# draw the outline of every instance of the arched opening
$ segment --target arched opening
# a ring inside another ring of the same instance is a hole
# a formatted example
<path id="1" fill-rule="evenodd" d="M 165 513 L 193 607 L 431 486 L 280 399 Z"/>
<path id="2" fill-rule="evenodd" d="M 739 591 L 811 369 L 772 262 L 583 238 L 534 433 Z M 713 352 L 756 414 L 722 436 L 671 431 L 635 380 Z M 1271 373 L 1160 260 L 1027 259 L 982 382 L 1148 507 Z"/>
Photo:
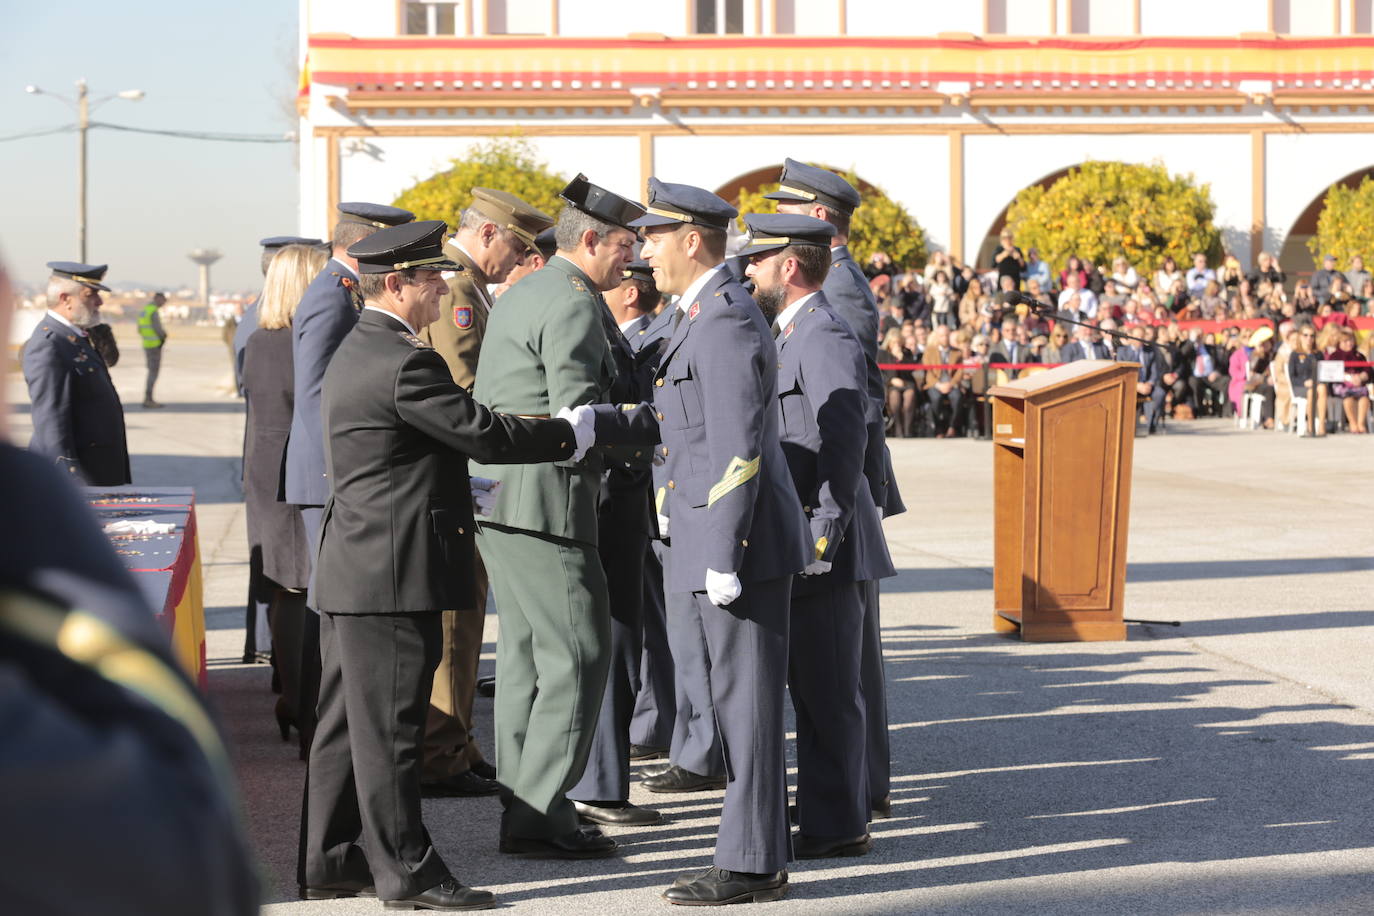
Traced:
<path id="1" fill-rule="evenodd" d="M 1000 211 L 979 245 L 975 260 L 971 262 L 979 269 L 993 266 L 992 258 L 998 247 L 1000 233 L 1007 223 L 1008 212 L 1014 197 Z M 1074 164 L 1055 171 L 1025 186 L 1026 188 L 1038 186 L 1047 189 L 1079 164 Z M 1056 271 L 1061 265 L 1052 265 Z"/>
<path id="2" fill-rule="evenodd" d="M 1322 253 L 1318 253 L 1315 258 L 1307 246 L 1309 241 L 1317 233 L 1317 223 L 1324 207 L 1327 190 L 1323 189 L 1305 208 L 1291 227 L 1278 254 L 1280 268 L 1292 280 L 1298 278 L 1309 278 L 1321 263 Z M 1345 187 L 1357 187 L 1365 178 L 1374 174 L 1374 165 L 1351 173 L 1333 184 Z"/>

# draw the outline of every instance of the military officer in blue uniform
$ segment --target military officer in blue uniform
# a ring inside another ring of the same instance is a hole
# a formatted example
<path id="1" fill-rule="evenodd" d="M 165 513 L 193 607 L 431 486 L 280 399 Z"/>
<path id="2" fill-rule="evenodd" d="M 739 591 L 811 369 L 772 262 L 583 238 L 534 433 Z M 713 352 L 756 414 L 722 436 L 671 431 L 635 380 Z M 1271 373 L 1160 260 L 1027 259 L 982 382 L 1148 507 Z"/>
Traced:
<path id="1" fill-rule="evenodd" d="M 667 548 L 656 523 L 643 562 L 643 646 L 637 683 L 637 693 L 629 731 L 631 760 L 653 760 L 669 753 L 675 717 L 674 664 L 668 640 L 663 584 L 663 553 Z M 619 296 L 608 296 L 613 311 L 619 308 L 620 326 L 644 373 L 651 379 L 657 367 L 660 348 L 671 335 L 673 308 L 657 310 L 663 300 L 655 285 L 651 266 L 641 258 L 628 265 Z"/>
<path id="2" fill-rule="evenodd" d="M 611 622 L 607 581 L 598 552 L 597 504 L 604 465 L 600 453 L 581 462 L 531 466 L 474 466 L 473 472 L 502 483 L 490 516 L 482 523 L 478 544 L 494 592 L 500 622 L 495 707 L 497 774 L 505 807 L 499 849 L 510 854 L 559 858 L 593 858 L 615 854 L 615 842 L 595 827 L 579 827 L 579 814 L 568 794 L 583 776 L 603 698 L 609 664 Z M 644 208 L 578 176 L 560 193 L 566 203 L 556 225 L 558 252 L 545 267 L 503 293 L 487 327 L 473 392 L 475 398 L 506 414 L 545 416 L 563 408 L 607 402 L 619 388 L 618 369 L 608 341 L 608 316 L 600 292 L 619 286 L 624 268 L 632 259 L 635 231 L 626 225 Z"/>
<path id="3" fill-rule="evenodd" d="M 320 400 L 324 376 L 336 348 L 356 323 L 363 303 L 355 259 L 348 254 L 348 248 L 379 230 L 412 222 L 415 216 L 407 210 L 378 204 L 349 202 L 338 205 L 339 218 L 331 237 L 332 257 L 307 288 L 292 320 L 292 337 L 294 405 L 284 465 L 284 501 L 300 508 L 305 530 L 313 545 L 312 558 L 317 554 L 320 521 L 331 488 L 325 465 Z M 301 680 L 302 694 L 296 706 L 300 710 L 315 709 L 320 675 L 318 615 L 306 615 L 302 641 Z M 301 721 L 302 741 L 309 746 L 311 723 Z"/>
<path id="4" fill-rule="evenodd" d="M 849 325 L 865 354 L 867 388 L 872 402 L 869 419 L 865 473 L 874 501 L 886 518 L 904 512 L 884 434 L 884 385 L 877 364 L 877 307 L 873 292 L 847 247 L 851 217 L 862 201 L 858 191 L 838 174 L 786 158 L 778 189 L 764 196 L 776 200 L 779 212 L 812 216 L 829 222 L 837 228 L 831 249 L 831 267 L 822 289 L 833 311 Z M 890 755 L 882 649 L 878 581 L 870 580 L 860 586 L 865 609 L 863 679 L 867 714 L 869 783 L 875 815 L 890 816 Z"/>
<path id="5" fill-rule="evenodd" d="M 256 297 L 244 310 L 238 321 L 233 341 L 237 387 L 240 395 L 243 394 L 242 376 L 243 372 L 244 352 L 248 339 L 258 327 L 258 298 Z M 281 249 L 289 245 L 299 245 L 318 247 L 324 244 L 321 239 L 292 236 L 273 236 L 259 240 L 262 249 L 260 261 L 262 274 L 265 277 L 272 260 Z"/>
<path id="6" fill-rule="evenodd" d="M 864 354 L 844 321 L 831 310 L 821 287 L 831 266 L 829 247 L 835 229 L 830 223 L 800 214 L 759 214 L 745 217 L 751 238 L 740 254 L 751 259 L 748 270 L 756 286 L 755 301 L 778 335 L 779 413 L 783 451 L 809 523 L 815 556 L 802 576 L 793 580 L 788 678 L 797 722 L 797 794 L 800 830 L 793 847 L 798 859 L 862 855 L 869 850 L 870 797 L 865 756 L 865 711 L 860 680 L 863 622 L 860 583 L 895 575 L 883 538 L 879 516 L 863 474 L 869 410 Z"/>
<path id="7" fill-rule="evenodd" d="M 607 452 L 597 511 L 598 551 L 607 582 L 610 616 L 609 670 L 587 762 L 581 779 L 567 793 L 583 821 L 624 826 L 644 826 L 662 821 L 660 812 L 629 803 L 630 725 L 638 692 L 644 642 L 644 566 L 654 528 L 650 496 L 652 448 L 643 447 Z M 647 262 L 633 261 L 623 269 L 619 284 L 603 293 L 602 323 L 616 371 L 608 396 L 612 403 L 637 403 L 649 399 L 650 377 L 641 367 L 639 356 L 625 337 L 648 314 L 643 310 L 646 272 L 648 289 L 657 297 Z"/>
<path id="8" fill-rule="evenodd" d="M 98 323 L 102 292 L 109 290 L 101 282 L 106 266 L 56 261 L 47 263 L 52 272 L 47 289 L 48 310 L 24 346 L 22 363 L 31 401 L 33 434 L 28 448 L 50 459 L 63 473 L 72 475 L 79 482 L 100 486 L 123 485 L 131 482 L 123 408 L 105 363 L 90 341 L 87 329 Z"/>
<path id="9" fill-rule="evenodd" d="M 500 462 L 572 460 L 591 445 L 590 422 L 580 430 L 561 420 L 504 417 L 482 406 L 454 381 L 442 357 L 415 334 L 439 317 L 440 299 L 448 291 L 442 273 L 463 268 L 442 250 L 444 223 L 435 219 L 379 231 L 347 249 L 359 269 L 366 306 L 325 375 L 321 407 L 332 487 L 321 530 L 312 599 L 321 615 L 324 666 L 317 733 L 311 748 L 299 876 L 306 899 L 354 897 L 374 891 L 391 909 L 461 910 L 488 907 L 493 895 L 460 885 L 434 848 L 421 820 L 420 755 L 433 672 L 442 652 L 441 613 L 473 594 L 473 498 L 466 466 L 469 458 Z"/>
<path id="10" fill-rule="evenodd" d="M 787 821 L 783 712 L 792 577 L 807 567 L 814 549 L 780 444 L 777 406 L 777 351 L 763 314 L 724 267 L 727 227 L 738 211 L 715 195 L 699 188 L 650 179 L 648 213 L 637 222 L 646 236 L 642 256 L 651 264 L 659 291 L 678 296 L 676 326 L 654 377 L 654 405 L 620 410 L 617 423 L 657 422 L 667 477 L 664 507 L 672 543 L 665 575 L 669 618 L 694 629 L 707 654 L 709 696 L 692 698 L 695 706 L 718 723 L 728 781 L 712 867 L 680 878 L 663 894 L 669 902 L 690 906 L 778 899 L 786 893 L 790 839 Z"/>

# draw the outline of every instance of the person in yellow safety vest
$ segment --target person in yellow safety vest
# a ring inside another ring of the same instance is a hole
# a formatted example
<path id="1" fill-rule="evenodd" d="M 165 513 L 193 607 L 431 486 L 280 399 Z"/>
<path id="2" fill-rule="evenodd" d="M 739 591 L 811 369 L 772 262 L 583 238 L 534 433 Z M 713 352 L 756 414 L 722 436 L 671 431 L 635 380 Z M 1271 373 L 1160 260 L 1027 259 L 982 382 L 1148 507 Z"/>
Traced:
<path id="1" fill-rule="evenodd" d="M 164 406 L 153 399 L 154 386 L 159 375 L 162 352 L 167 336 L 159 317 L 159 309 L 166 301 L 165 295 L 159 291 L 139 314 L 137 325 L 147 365 L 147 374 L 143 406 L 146 410 Z"/>

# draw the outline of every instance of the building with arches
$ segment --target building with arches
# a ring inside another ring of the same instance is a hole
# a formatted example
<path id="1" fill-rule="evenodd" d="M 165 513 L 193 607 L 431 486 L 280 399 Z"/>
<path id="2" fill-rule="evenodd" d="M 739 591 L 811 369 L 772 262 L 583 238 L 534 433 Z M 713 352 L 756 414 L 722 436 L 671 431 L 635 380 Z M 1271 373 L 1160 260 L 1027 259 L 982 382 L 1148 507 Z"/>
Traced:
<path id="1" fill-rule="evenodd" d="M 1047 180 L 1088 159 L 1153 162 L 1209 183 L 1225 245 L 1248 265 L 1261 248 L 1280 254 L 1289 274 L 1312 270 L 1306 245 L 1327 187 L 1374 170 L 1374 41 L 1368 0 L 902 0 L 393 0 L 301 0 L 301 232 L 325 234 L 338 200 L 389 200 L 486 137 L 523 135 L 554 170 L 570 175 L 580 171 L 626 196 L 641 197 L 649 175 L 730 192 L 774 178 L 785 156 L 848 168 L 909 208 L 934 245 L 966 259 L 977 257 L 1020 189 Z"/>

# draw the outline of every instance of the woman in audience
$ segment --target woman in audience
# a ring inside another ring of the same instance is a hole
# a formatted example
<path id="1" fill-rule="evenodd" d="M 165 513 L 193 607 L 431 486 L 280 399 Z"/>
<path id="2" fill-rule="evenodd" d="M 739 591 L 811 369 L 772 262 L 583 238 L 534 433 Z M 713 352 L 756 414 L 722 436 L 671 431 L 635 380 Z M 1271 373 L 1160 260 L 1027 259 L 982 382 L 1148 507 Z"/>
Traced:
<path id="1" fill-rule="evenodd" d="M 1113 271 L 1111 277 L 1123 291 L 1134 290 L 1138 284 L 1140 279 L 1137 273 L 1124 256 L 1117 256 L 1113 262 Z"/>
<path id="2" fill-rule="evenodd" d="M 1048 337 L 1048 343 L 1043 351 L 1041 362 L 1052 365 L 1056 365 L 1065 362 L 1063 352 L 1070 344 L 1069 325 L 1060 323 L 1053 328 Z"/>
<path id="3" fill-rule="evenodd" d="M 943 270 L 937 270 L 929 286 L 928 295 L 931 304 L 930 319 L 933 325 L 950 325 L 957 321 L 957 313 L 954 308 L 954 292 L 948 274 Z"/>
<path id="4" fill-rule="evenodd" d="M 1235 255 L 1228 252 L 1225 256 L 1222 267 L 1218 274 L 1222 287 L 1228 296 L 1237 288 L 1244 279 L 1244 271 L 1238 259 Z"/>
<path id="5" fill-rule="evenodd" d="M 1068 287 L 1068 276 L 1072 273 L 1076 273 L 1079 278 L 1078 288 L 1088 288 L 1089 275 L 1078 255 L 1070 255 L 1067 261 L 1065 269 L 1060 272 L 1059 283 L 1061 289 Z"/>
<path id="6" fill-rule="evenodd" d="M 1275 358 L 1273 344 L 1274 330 L 1270 327 L 1262 327 L 1255 330 L 1249 339 L 1248 346 L 1238 348 L 1232 358 L 1232 367 L 1237 366 L 1236 354 L 1245 354 L 1245 361 L 1240 363 L 1245 394 L 1259 394 L 1263 399 L 1260 418 L 1262 427 L 1272 429 L 1274 425 L 1276 391 L 1271 379 L 1269 370 Z M 1243 407 L 1237 402 L 1237 412 Z M 1235 378 L 1233 371 L 1233 387 Z"/>
<path id="7" fill-rule="evenodd" d="M 1153 285 L 1155 290 L 1162 294 L 1166 294 L 1172 289 L 1175 280 L 1184 280 L 1184 274 L 1178 267 L 1172 255 L 1166 255 L 1162 260 L 1156 272 Z"/>
<path id="8" fill-rule="evenodd" d="M 1300 279 L 1295 286 L 1293 302 L 1296 311 L 1300 312 L 1313 313 L 1317 312 L 1317 304 L 1309 282 L 1305 279 Z"/>
<path id="9" fill-rule="evenodd" d="M 1316 329 L 1308 323 L 1296 329 L 1293 347 L 1288 360 L 1288 381 L 1294 398 L 1307 400 L 1306 430 L 1299 431 L 1299 435 L 1312 435 L 1316 418 L 1321 417 L 1321 422 L 1316 424 L 1316 436 L 1324 436 L 1326 432 L 1324 419 L 1326 403 L 1326 388 L 1317 381 L 1317 365 L 1320 355 L 1315 349 Z"/>
<path id="10" fill-rule="evenodd" d="M 987 435 L 989 430 L 988 417 L 990 408 L 982 400 L 988 389 L 995 381 L 989 368 L 991 345 L 990 337 L 983 333 L 976 333 L 968 342 L 966 347 L 962 349 L 961 362 L 974 365 L 979 368 L 965 370 L 966 376 L 966 390 L 973 399 L 973 421 L 977 425 L 979 435 Z"/>
<path id="11" fill-rule="evenodd" d="M 247 530 L 250 550 L 261 552 L 263 574 L 270 593 L 269 615 L 276 667 L 282 690 L 275 713 L 283 740 L 289 739 L 289 728 L 294 725 L 300 733 L 301 756 L 304 760 L 314 726 L 314 713 L 318 683 L 318 663 L 308 668 L 304 663 L 302 640 L 310 571 L 309 541 L 298 509 L 278 500 L 285 450 L 293 413 L 292 319 L 304 291 L 325 264 L 326 256 L 313 246 L 284 246 L 270 262 L 259 303 L 258 326 L 245 345 L 242 381 L 247 410 L 243 470 Z"/>
<path id="12" fill-rule="evenodd" d="M 887 369 L 882 371 L 886 394 L 886 409 L 893 436 L 908 438 L 916 434 L 917 388 L 911 369 Z M 915 360 L 915 355 L 902 345 L 902 336 L 896 328 L 888 332 L 883 339 L 879 362 L 891 364 L 912 364 Z"/>
<path id="13" fill-rule="evenodd" d="M 1331 396 L 1340 400 L 1349 429 L 1357 433 L 1366 433 L 1370 407 L 1369 384 L 1371 376 L 1369 367 L 1346 366 L 1343 381 L 1331 384 Z M 1338 360 L 1345 363 L 1366 362 L 1365 356 L 1357 350 L 1355 332 L 1348 328 L 1341 328 L 1338 333 L 1336 348 L 1323 356 L 1327 360 Z"/>

